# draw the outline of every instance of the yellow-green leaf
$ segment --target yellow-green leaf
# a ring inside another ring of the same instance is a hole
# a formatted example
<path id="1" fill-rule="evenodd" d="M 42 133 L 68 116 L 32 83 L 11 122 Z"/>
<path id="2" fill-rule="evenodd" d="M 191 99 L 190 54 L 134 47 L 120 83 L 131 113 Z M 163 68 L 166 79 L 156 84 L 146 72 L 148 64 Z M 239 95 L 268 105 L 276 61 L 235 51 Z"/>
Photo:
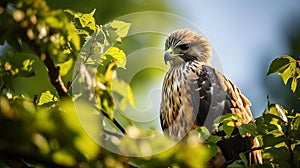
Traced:
<path id="1" fill-rule="evenodd" d="M 49 91 L 46 91 L 42 93 L 38 102 L 38 105 L 44 105 L 44 104 L 58 101 L 58 98 L 55 96 Z"/>
<path id="2" fill-rule="evenodd" d="M 76 160 L 69 152 L 62 150 L 60 151 L 58 151 L 54 153 L 53 154 L 52 156 L 54 161 L 58 164 L 60 164 L 66 166 L 74 166 L 76 164 Z"/>
<path id="3" fill-rule="evenodd" d="M 285 55 L 283 56 L 282 56 L 273 60 L 269 68 L 267 75 L 277 72 L 282 72 L 288 67 L 290 62 L 294 61 L 294 60 L 291 56 Z"/>
<path id="4" fill-rule="evenodd" d="M 296 67 L 296 62 L 294 61 L 295 62 L 290 62 L 288 66 L 283 72 L 279 72 L 279 74 L 281 77 L 285 85 L 286 84 L 287 84 L 288 79 L 294 76 Z"/>
<path id="5" fill-rule="evenodd" d="M 227 121 L 225 122 L 224 122 L 222 126 L 223 126 L 223 129 L 227 136 L 228 134 L 230 137 L 234 129 L 234 125 L 235 126 L 233 121 Z"/>
<path id="6" fill-rule="evenodd" d="M 118 99 L 119 105 L 119 106 L 121 109 L 125 109 L 128 103 L 133 107 L 135 107 L 135 103 L 132 89 L 131 88 L 127 83 L 122 80 L 118 79 L 114 79 L 112 82 L 112 90 L 114 93 L 119 95 L 119 101 Z"/>
<path id="7" fill-rule="evenodd" d="M 92 12 L 91 12 L 87 14 L 85 14 L 78 12 L 73 11 L 69 9 L 64 11 L 66 12 L 70 15 L 71 15 L 72 18 L 76 26 L 76 27 L 81 28 L 87 27 L 92 30 L 94 31 L 96 29 L 96 25 L 95 20 L 93 16 L 96 10 L 95 8 Z"/>
<path id="8" fill-rule="evenodd" d="M 113 21 L 110 23 L 111 27 L 115 28 L 116 29 L 115 31 L 121 38 L 126 36 L 128 33 L 131 26 L 131 23 L 127 23 L 122 21 L 114 20 L 116 21 Z"/>
<path id="9" fill-rule="evenodd" d="M 61 76 L 63 76 L 67 74 L 72 67 L 73 66 L 73 62 L 74 62 L 72 58 L 67 61 L 56 65 L 60 67 L 60 68 L 59 72 Z"/>
<path id="10" fill-rule="evenodd" d="M 294 93 L 295 92 L 297 87 L 298 81 L 298 79 L 297 78 L 293 78 L 292 81 L 291 85 L 291 89 Z"/>
<path id="11" fill-rule="evenodd" d="M 112 58 L 117 62 L 117 66 L 122 68 L 127 69 L 125 68 L 126 62 L 126 56 L 123 50 L 120 49 L 116 47 L 112 47 L 108 49 L 105 53 L 105 56 L 107 57 L 103 58 L 104 60 L 105 58 L 108 59 L 111 57 Z"/>

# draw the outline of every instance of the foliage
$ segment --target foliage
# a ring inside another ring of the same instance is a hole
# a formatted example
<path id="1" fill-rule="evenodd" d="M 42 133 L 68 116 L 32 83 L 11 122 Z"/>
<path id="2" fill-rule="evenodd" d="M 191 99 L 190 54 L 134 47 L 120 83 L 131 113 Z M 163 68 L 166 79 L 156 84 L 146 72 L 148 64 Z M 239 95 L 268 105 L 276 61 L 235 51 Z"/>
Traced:
<path id="1" fill-rule="evenodd" d="M 1 137 L 0 142 L 0 162 L 2 166 L 17 167 L 114 167 L 127 167 L 139 163 L 144 167 L 161 164 L 172 167 L 185 166 L 203 167 L 208 160 L 205 148 L 201 145 L 193 145 L 189 142 L 180 143 L 173 149 L 151 157 L 131 158 L 111 153 L 102 148 L 90 135 L 91 132 L 100 139 L 104 140 L 118 148 L 118 143 L 114 144 L 112 140 L 116 137 L 127 149 L 135 149 L 139 143 L 126 143 L 128 137 L 122 137 L 126 134 L 130 135 L 130 131 L 123 126 L 126 121 L 129 126 L 133 127 L 129 121 L 122 120 L 115 116 L 115 101 L 135 105 L 129 84 L 113 76 L 117 67 L 126 68 L 126 59 L 124 51 L 114 45 L 122 42 L 122 38 L 126 36 L 131 24 L 120 21 L 113 21 L 104 25 L 97 25 L 93 16 L 95 11 L 85 14 L 70 10 L 51 10 L 43 0 L 20 0 L 1 3 L 0 21 L 7 24 L 0 24 L 1 37 L 0 41 L 5 47 L 0 58 L 0 84 L 1 90 L 0 107 L 1 111 L 0 116 Z M 188 154 L 192 148 L 193 153 L 203 159 L 194 158 L 194 161 L 188 161 Z M 88 131 L 81 125 L 83 121 L 79 120 L 77 116 L 88 119 Z M 168 144 L 169 140 L 157 139 L 157 147 L 164 144 Z M 179 148 L 186 148 L 185 152 L 179 152 Z M 113 99 L 112 94 L 117 94 L 117 100 Z M 105 123 L 106 127 L 100 127 L 101 123 Z M 139 146 L 144 150 L 145 146 Z M 129 88 L 124 90 L 119 88 Z M 171 165 L 166 161 L 171 161 Z"/>
<path id="2" fill-rule="evenodd" d="M 257 118 L 255 123 L 239 124 L 241 119 L 237 115 L 229 114 L 218 117 L 214 122 L 216 130 L 225 132 L 224 136 L 211 135 L 206 127 L 199 127 L 181 142 L 170 149 L 161 153 L 150 156 L 151 152 L 154 148 L 161 148 L 172 143 L 169 139 L 160 137 L 154 138 L 151 143 L 137 138 L 145 136 L 157 136 L 157 131 L 138 130 L 129 120 L 115 112 L 123 110 L 127 104 L 135 105 L 131 88 L 127 83 L 114 75 L 117 68 L 126 68 L 126 53 L 115 44 L 121 43 L 129 31 L 131 24 L 121 21 L 115 20 L 103 25 L 97 25 L 94 18 L 95 10 L 85 14 L 71 10 L 51 9 L 44 0 L 5 0 L 0 3 L 0 22 L 5 24 L 0 24 L 0 44 L 4 46 L 0 52 L 0 131 L 0 165 L 12 167 L 127 167 L 135 166 L 140 167 L 206 167 L 206 162 L 218 152 L 217 142 L 223 139 L 230 139 L 238 134 L 243 136 L 249 134 L 258 137 L 262 145 L 264 165 L 252 165 L 252 167 L 300 167 L 300 147 L 300 116 L 298 111 L 287 111 L 280 104 L 269 103 L 267 109 L 261 117 Z M 269 69 L 268 74 L 278 72 L 286 85 L 291 78 L 291 89 L 299 99 L 300 95 L 299 83 L 300 75 L 300 62 L 289 56 L 284 56 L 274 60 Z M 128 153 L 150 155 L 145 157 L 129 157 L 111 153 L 100 146 L 97 140 L 108 143 L 118 150 L 126 149 Z M 229 167 L 247 167 L 245 153 L 241 153 L 235 162 L 230 163 Z M 83 121 L 87 123 L 88 129 L 82 126 Z M 99 137 L 96 141 L 91 134 Z M 115 107 L 118 102 L 119 108 Z"/>
<path id="3" fill-rule="evenodd" d="M 285 109 L 279 104 L 269 102 L 265 111 L 260 117 L 256 118 L 255 123 L 242 124 L 238 124 L 241 120 L 239 116 L 232 114 L 223 115 L 216 118 L 214 122 L 216 127 L 216 131 L 224 131 L 225 136 L 221 137 L 217 137 L 214 135 L 210 135 L 207 129 L 203 127 L 198 128 L 197 131 L 200 138 L 206 143 L 210 150 L 210 153 L 215 154 L 217 151 L 216 143 L 223 139 L 229 139 L 235 137 L 234 131 L 235 127 L 238 131 L 238 134 L 242 135 L 251 134 L 257 137 L 261 144 L 263 155 L 263 165 L 251 165 L 251 167 L 300 167 L 300 129 L 299 125 L 300 121 L 300 112 L 293 110 L 289 111 Z M 299 60 L 296 60 L 290 56 L 283 56 L 274 60 L 269 67 L 268 74 L 271 74 L 277 72 L 281 77 L 284 83 L 287 84 L 288 80 L 292 78 L 291 89 L 298 98 L 300 98 L 298 81 L 300 77 L 300 64 Z M 230 167 L 247 167 L 247 161 L 245 158 L 245 153 L 241 153 L 238 160 L 227 166 Z"/>
<path id="4" fill-rule="evenodd" d="M 268 74 L 272 74 L 273 73 L 278 72 L 284 83 L 286 85 L 289 79 L 292 79 L 291 85 L 291 89 L 297 97 L 300 97 L 300 85 L 297 84 L 300 82 L 300 61 L 293 58 L 291 56 L 285 55 L 274 60 L 271 64 L 268 71 Z"/>

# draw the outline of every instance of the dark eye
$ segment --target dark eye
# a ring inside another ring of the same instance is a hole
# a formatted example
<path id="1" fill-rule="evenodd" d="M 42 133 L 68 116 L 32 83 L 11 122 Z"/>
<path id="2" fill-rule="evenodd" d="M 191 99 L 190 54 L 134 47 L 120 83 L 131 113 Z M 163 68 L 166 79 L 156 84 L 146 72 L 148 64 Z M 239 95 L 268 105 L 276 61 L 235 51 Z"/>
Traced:
<path id="1" fill-rule="evenodd" d="M 187 44 L 181 44 L 183 45 L 179 45 L 178 48 L 182 49 L 180 50 L 185 50 L 189 49 L 189 45 Z"/>

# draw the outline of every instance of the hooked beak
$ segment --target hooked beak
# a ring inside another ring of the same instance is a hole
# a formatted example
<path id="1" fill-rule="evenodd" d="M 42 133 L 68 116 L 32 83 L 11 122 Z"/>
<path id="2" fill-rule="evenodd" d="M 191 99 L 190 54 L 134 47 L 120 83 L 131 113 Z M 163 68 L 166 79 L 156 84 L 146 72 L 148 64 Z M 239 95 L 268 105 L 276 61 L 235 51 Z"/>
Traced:
<path id="1" fill-rule="evenodd" d="M 173 55 L 173 50 L 174 49 L 170 48 L 167 50 L 166 51 L 164 55 L 164 60 L 166 65 L 167 63 L 167 62 L 173 59 L 172 53 Z"/>

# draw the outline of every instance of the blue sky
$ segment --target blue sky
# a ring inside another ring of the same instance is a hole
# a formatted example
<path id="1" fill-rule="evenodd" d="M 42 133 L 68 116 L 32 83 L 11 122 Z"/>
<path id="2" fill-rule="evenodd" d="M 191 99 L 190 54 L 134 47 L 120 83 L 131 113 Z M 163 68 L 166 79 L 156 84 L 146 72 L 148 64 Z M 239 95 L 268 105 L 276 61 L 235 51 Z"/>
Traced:
<path id="1" fill-rule="evenodd" d="M 262 80 L 265 76 L 268 66 L 274 58 L 289 53 L 285 37 L 284 30 L 288 24 L 291 24 L 294 15 L 300 17 L 300 2 L 296 0 L 286 1 L 272 0 L 260 1 L 240 1 L 236 0 L 226 1 L 209 1 L 197 0 L 181 1 L 180 0 L 169 2 L 175 5 L 176 13 L 186 18 L 195 24 L 208 38 L 215 50 L 222 64 L 223 73 L 237 85 L 242 91 L 252 102 L 252 110 L 255 116 L 260 116 L 266 106 L 266 98 L 267 92 Z"/>

